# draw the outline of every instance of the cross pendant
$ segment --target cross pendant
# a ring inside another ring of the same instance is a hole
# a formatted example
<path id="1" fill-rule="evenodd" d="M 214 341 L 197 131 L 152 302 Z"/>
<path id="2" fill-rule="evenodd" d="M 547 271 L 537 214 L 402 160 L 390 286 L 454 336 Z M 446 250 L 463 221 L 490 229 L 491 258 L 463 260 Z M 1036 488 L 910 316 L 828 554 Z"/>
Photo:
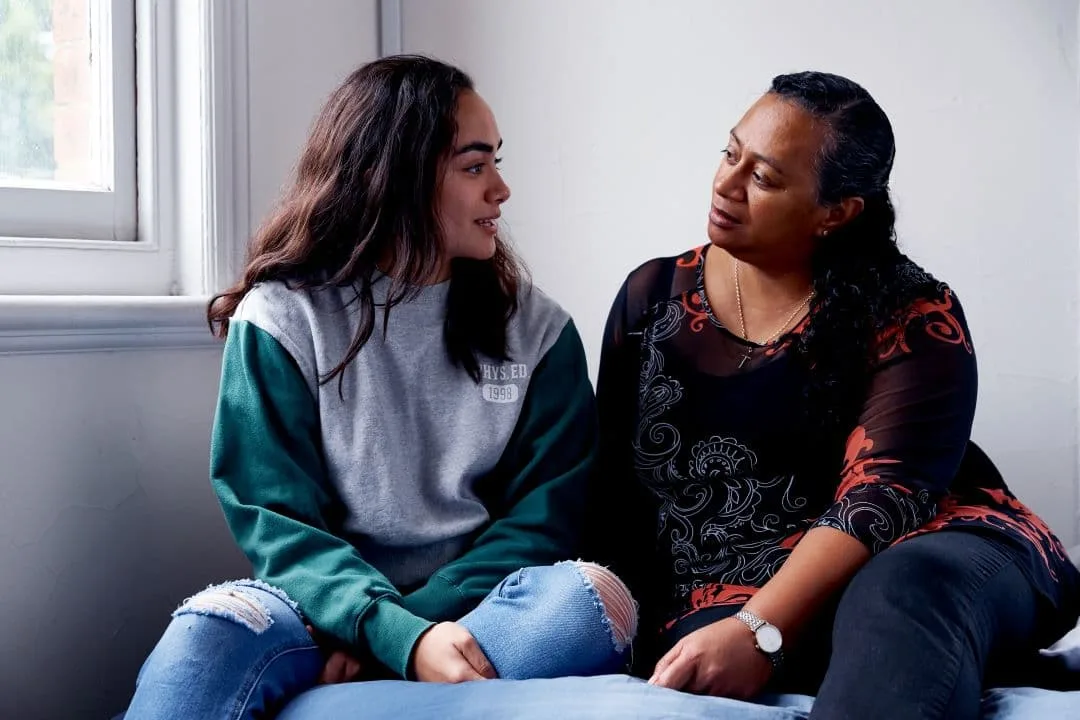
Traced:
<path id="1" fill-rule="evenodd" d="M 751 360 L 752 348 L 745 348 L 745 354 L 742 356 L 738 365 L 738 369 L 743 369 L 746 364 Z"/>

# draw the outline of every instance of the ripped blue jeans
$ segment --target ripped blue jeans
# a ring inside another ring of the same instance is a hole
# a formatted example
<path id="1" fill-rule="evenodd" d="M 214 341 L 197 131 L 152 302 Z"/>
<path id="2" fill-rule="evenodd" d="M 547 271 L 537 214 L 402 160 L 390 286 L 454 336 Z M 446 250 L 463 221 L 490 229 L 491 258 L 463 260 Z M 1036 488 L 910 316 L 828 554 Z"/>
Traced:
<path id="1" fill-rule="evenodd" d="M 295 604 L 281 591 L 257 580 L 244 580 L 213 587 L 185 601 L 138 674 L 136 689 L 124 720 L 207 720 L 275 717 L 294 697 L 315 685 L 325 658 L 311 637 Z M 526 568 L 511 574 L 458 623 L 470 631 L 502 680 L 597 675 L 622 671 L 626 664 L 629 640 L 614 628 L 594 584 L 578 563 L 565 562 L 550 566 Z M 405 685 L 405 681 L 385 681 L 363 685 Z M 309 717 L 325 717 L 317 712 Z"/>
<path id="2" fill-rule="evenodd" d="M 806 720 L 814 699 L 803 695 L 760 696 L 754 703 L 694 695 L 656 687 L 618 672 L 627 654 L 619 651 L 591 589 L 567 563 L 551 567 L 529 568 L 510 575 L 462 622 L 473 634 L 502 679 L 453 685 L 386 680 L 315 686 L 324 661 L 294 604 L 281 592 L 255 580 L 230 583 L 192 597 L 180 609 L 139 673 L 136 691 L 124 720 L 202 720 L 266 718 L 285 720 L 476 720 L 513 718 L 517 720 L 569 720 L 671 718 L 693 720 Z M 983 720 L 1080 717 L 1080 694 L 1023 688 L 991 690 L 982 700 Z"/>

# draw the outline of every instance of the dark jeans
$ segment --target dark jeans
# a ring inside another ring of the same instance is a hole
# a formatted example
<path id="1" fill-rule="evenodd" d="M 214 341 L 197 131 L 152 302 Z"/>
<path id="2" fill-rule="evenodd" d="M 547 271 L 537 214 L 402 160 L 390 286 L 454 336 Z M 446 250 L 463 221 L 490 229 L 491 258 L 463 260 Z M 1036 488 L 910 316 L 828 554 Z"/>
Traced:
<path id="1" fill-rule="evenodd" d="M 812 720 L 925 720 L 977 718 L 984 686 L 1053 685 L 1052 666 L 1037 654 L 1038 648 L 1048 646 L 1075 618 L 1075 612 L 1055 611 L 1035 590 L 1018 566 L 1021 556 L 1007 541 L 971 532 L 943 531 L 906 540 L 874 557 L 853 579 L 835 605 L 824 612 L 787 653 L 786 668 L 769 689 L 817 695 L 811 715 Z M 673 628 L 670 643 L 706 624 L 734 614 L 738 607 L 721 607 L 698 611 Z"/>

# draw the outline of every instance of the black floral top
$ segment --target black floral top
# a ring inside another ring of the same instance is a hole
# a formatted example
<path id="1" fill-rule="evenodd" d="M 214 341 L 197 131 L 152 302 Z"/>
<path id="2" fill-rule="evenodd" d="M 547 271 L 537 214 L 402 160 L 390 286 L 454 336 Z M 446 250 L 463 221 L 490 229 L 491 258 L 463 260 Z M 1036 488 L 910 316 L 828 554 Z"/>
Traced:
<path id="1" fill-rule="evenodd" d="M 993 533 L 1014 543 L 1026 556 L 1025 571 L 1043 596 L 1058 606 L 1065 586 L 1076 588 L 1078 575 L 1060 543 L 1043 521 L 1013 496 L 991 461 L 970 440 L 977 391 L 976 360 L 959 301 L 946 285 L 908 309 L 895 327 L 879 338 L 869 390 L 859 418 L 842 451 L 813 441 L 800 407 L 804 373 L 787 350 L 808 319 L 774 345 L 752 348 L 721 325 L 710 311 L 702 284 L 706 246 L 677 257 L 652 260 L 631 273 L 619 292 L 606 328 L 598 385 L 602 438 L 602 485 L 605 495 L 623 504 L 598 525 L 607 558 L 638 592 L 653 590 L 655 621 L 663 628 L 704 607 L 743 604 L 776 573 L 804 534 L 815 526 L 829 526 L 859 539 L 874 553 L 914 535 L 954 528 Z"/>

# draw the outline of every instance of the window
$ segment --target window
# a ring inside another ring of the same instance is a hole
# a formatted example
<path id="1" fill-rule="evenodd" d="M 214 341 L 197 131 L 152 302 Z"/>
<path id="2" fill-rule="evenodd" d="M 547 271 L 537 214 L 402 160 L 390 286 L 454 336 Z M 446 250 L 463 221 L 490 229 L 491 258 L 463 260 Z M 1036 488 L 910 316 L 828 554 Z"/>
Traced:
<path id="1" fill-rule="evenodd" d="M 0 0 L 0 295 L 202 295 L 222 287 L 233 275 L 248 231 L 246 77 L 247 3 L 236 0 Z"/>
<path id="2" fill-rule="evenodd" d="M 29 238 L 134 242 L 137 238 L 136 227 L 134 5 L 130 0 L 0 0 L 0 235 L 16 240 Z"/>

